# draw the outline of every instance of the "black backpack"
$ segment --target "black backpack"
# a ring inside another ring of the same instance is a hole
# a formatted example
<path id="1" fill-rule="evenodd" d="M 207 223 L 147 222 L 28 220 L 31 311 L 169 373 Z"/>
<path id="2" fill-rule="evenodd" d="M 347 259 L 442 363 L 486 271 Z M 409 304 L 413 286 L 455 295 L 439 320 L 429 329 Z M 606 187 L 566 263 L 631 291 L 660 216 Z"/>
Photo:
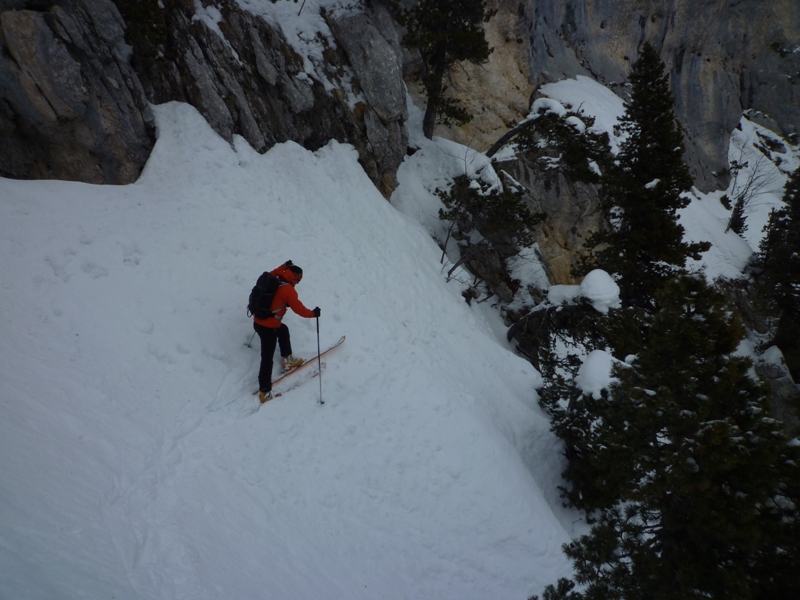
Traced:
<path id="1" fill-rule="evenodd" d="M 275 293 L 282 283 L 278 277 L 268 272 L 264 272 L 258 279 L 256 284 L 253 288 L 249 297 L 248 308 L 248 316 L 253 316 L 259 319 L 266 319 L 274 316 L 270 309 Z"/>

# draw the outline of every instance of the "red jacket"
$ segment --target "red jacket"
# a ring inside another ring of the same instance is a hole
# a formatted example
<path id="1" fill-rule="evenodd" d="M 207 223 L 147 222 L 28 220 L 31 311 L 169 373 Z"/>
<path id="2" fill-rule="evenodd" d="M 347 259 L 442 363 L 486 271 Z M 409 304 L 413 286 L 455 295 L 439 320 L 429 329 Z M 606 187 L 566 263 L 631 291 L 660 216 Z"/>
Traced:
<path id="1" fill-rule="evenodd" d="M 287 307 L 292 309 L 298 315 L 305 318 L 313 318 L 314 314 L 312 310 L 308 309 L 299 299 L 297 292 L 294 287 L 297 282 L 295 273 L 283 265 L 270 272 L 282 280 L 281 285 L 275 293 L 271 304 L 270 309 L 274 316 L 267 319 L 259 319 L 254 317 L 254 322 L 268 328 L 277 328 L 281 326 L 281 321 L 287 310 Z"/>

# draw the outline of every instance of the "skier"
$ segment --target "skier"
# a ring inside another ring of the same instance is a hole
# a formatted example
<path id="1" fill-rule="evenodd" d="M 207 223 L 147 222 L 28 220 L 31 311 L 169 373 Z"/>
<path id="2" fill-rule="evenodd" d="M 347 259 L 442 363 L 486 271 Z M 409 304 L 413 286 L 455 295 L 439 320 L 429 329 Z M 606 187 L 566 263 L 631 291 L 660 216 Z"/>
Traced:
<path id="1" fill-rule="evenodd" d="M 271 398 L 273 358 L 277 344 L 279 347 L 282 359 L 282 373 L 303 364 L 304 360 L 293 356 L 292 352 L 289 328 L 281 322 L 288 307 L 301 317 L 308 318 L 319 317 L 321 312 L 319 306 L 310 311 L 299 299 L 295 286 L 302 280 L 303 270 L 290 262 L 270 271 L 280 279 L 281 283 L 274 295 L 270 308 L 274 316 L 264 319 L 254 318 L 254 328 L 261 341 L 261 363 L 258 377 L 259 381 L 259 397 L 262 404 Z"/>

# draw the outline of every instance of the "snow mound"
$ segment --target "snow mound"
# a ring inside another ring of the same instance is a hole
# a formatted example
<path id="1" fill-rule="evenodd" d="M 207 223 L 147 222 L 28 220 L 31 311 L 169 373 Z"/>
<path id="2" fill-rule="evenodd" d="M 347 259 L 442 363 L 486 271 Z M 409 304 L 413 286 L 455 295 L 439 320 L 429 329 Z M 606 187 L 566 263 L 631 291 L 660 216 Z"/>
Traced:
<path id="1" fill-rule="evenodd" d="M 548 293 L 547 298 L 549 303 L 556 305 L 575 304 L 581 296 L 581 287 L 578 285 L 553 285 L 548 288 Z"/>
<path id="2" fill-rule="evenodd" d="M 553 113 L 559 116 L 564 116 L 567 112 L 564 106 L 559 101 L 548 98 L 539 98 L 533 102 L 529 115 L 529 119 L 538 117 L 543 114 Z"/>
<path id="3" fill-rule="evenodd" d="M 539 90 L 541 94 L 572 110 L 594 117 L 596 121 L 592 128 L 593 133 L 608 133 L 611 144 L 612 152 L 618 153 L 620 139 L 615 134 L 614 128 L 618 123 L 619 118 L 624 114 L 624 105 L 623 100 L 608 88 L 594 80 L 584 76 L 577 77 L 543 85 Z"/>
<path id="4" fill-rule="evenodd" d="M 608 388 L 614 380 L 612 376 L 612 370 L 615 359 L 607 352 L 600 350 L 594 350 L 584 360 L 575 379 L 577 385 L 584 395 L 599 399 L 603 390 Z"/>
<path id="5" fill-rule="evenodd" d="M 583 120 L 575 116 L 571 116 L 566 119 L 566 122 L 570 124 L 579 134 L 583 134 L 586 130 L 586 126 Z"/>
<path id="6" fill-rule="evenodd" d="M 620 288 L 610 275 L 606 271 L 599 269 L 595 269 L 586 275 L 580 286 L 580 292 L 583 297 L 587 299 L 598 312 L 607 314 L 609 309 L 616 308 L 620 308 L 621 305 L 619 296 L 620 292 Z"/>

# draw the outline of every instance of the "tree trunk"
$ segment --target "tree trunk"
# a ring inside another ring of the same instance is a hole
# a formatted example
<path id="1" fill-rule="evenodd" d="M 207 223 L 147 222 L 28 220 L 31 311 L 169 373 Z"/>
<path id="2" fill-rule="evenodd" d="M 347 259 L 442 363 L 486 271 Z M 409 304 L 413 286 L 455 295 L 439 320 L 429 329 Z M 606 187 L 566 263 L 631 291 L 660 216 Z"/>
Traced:
<path id="1" fill-rule="evenodd" d="M 426 138 L 432 139 L 434 130 L 436 125 L 436 118 L 441 99 L 443 92 L 443 81 L 447 65 L 446 62 L 446 51 L 444 46 L 440 45 L 433 52 L 428 63 L 428 73 L 425 78 L 425 86 L 427 94 L 427 104 L 425 114 L 423 120 L 423 132 Z"/>
<path id="2" fill-rule="evenodd" d="M 495 154 L 513 138 L 523 131 L 534 126 L 536 122 L 537 118 L 532 118 L 522 122 L 504 134 L 487 150 L 486 155 L 487 158 L 491 158 Z"/>

